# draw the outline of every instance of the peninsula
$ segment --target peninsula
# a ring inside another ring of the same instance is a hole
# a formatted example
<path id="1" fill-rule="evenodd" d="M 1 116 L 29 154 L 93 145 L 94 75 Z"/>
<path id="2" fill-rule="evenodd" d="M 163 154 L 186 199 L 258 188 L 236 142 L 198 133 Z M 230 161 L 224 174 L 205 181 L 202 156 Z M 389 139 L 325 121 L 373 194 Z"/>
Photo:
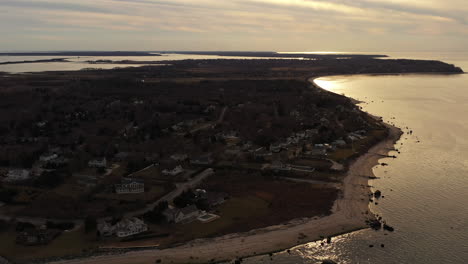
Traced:
<path id="1" fill-rule="evenodd" d="M 371 193 L 367 182 L 380 158 L 388 153 L 400 135 L 399 130 L 364 112 L 349 98 L 322 90 L 309 82 L 310 78 L 332 74 L 417 73 L 462 73 L 461 69 L 439 61 L 391 60 L 365 57 L 339 58 L 334 56 L 306 60 L 284 59 L 246 60 L 194 60 L 157 62 L 165 65 L 105 70 L 90 69 L 70 72 L 49 72 L 15 75 L 0 73 L 0 145 L 3 150 L 0 154 L 0 255 L 19 263 L 28 263 L 32 261 L 59 263 L 209 263 L 283 250 L 296 245 L 379 224 L 368 208 Z"/>

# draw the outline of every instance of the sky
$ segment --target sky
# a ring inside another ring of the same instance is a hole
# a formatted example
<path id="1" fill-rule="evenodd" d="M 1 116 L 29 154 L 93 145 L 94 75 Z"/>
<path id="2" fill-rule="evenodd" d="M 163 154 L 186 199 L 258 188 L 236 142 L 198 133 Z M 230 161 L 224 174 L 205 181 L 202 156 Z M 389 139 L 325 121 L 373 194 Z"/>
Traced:
<path id="1" fill-rule="evenodd" d="M 468 51 L 468 0 L 243 0 L 36 0 L 0 0 L 0 51 L 104 50 L 137 50 L 160 51 L 164 50 L 211 51 L 225 50 L 238 51 Z"/>

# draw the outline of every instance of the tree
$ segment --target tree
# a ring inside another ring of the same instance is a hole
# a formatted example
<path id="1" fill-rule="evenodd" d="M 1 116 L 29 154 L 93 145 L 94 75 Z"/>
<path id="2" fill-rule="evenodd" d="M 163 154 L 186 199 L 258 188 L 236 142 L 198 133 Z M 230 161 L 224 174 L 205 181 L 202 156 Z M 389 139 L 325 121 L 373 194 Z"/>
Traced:
<path id="1" fill-rule="evenodd" d="M 175 206 L 179 208 L 182 208 L 194 203 L 195 195 L 192 190 L 189 190 L 182 192 L 182 194 L 175 198 L 174 201 L 173 200 Z"/>
<path id="2" fill-rule="evenodd" d="M 85 228 L 85 232 L 88 233 L 94 230 L 96 230 L 97 226 L 97 221 L 95 217 L 91 216 L 87 216 L 85 219 L 85 224 L 84 222 Z"/>

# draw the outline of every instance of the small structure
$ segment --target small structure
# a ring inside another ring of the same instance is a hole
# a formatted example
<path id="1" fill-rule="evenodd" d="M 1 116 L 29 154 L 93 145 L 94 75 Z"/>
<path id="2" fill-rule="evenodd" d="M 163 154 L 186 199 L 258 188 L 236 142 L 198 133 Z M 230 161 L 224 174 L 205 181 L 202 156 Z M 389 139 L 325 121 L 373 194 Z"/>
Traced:
<path id="1" fill-rule="evenodd" d="M 339 140 L 336 140 L 333 142 L 332 143 L 333 146 L 338 147 L 342 147 L 346 146 L 346 142 L 343 140 L 341 139 L 337 139 Z"/>
<path id="2" fill-rule="evenodd" d="M 185 171 L 182 167 L 182 166 L 178 165 L 180 166 L 177 166 L 173 169 L 171 170 L 165 169 L 161 172 L 165 175 L 172 176 L 176 176 L 184 172 Z"/>
<path id="3" fill-rule="evenodd" d="M 180 162 L 184 161 L 188 159 L 188 155 L 184 154 L 176 154 L 172 155 L 169 157 L 175 161 L 179 161 Z"/>
<path id="4" fill-rule="evenodd" d="M 58 158 L 58 155 L 55 153 L 46 153 L 42 155 L 41 155 L 39 159 L 40 159 L 40 161 L 44 162 L 48 162 L 57 158 Z"/>
<path id="5" fill-rule="evenodd" d="M 117 184 L 115 184 L 115 189 L 116 193 L 121 194 L 132 194 L 143 193 L 145 185 L 143 180 L 132 178 L 122 178 L 122 179 L 121 183 Z"/>
<path id="6" fill-rule="evenodd" d="M 198 209 L 195 205 L 191 205 L 181 209 L 175 208 L 169 208 L 164 211 L 163 214 L 166 218 L 168 222 L 180 223 L 181 222 L 189 222 L 194 220 L 205 213 L 199 210 Z"/>
<path id="7" fill-rule="evenodd" d="M 198 217 L 197 220 L 198 220 L 203 223 L 208 223 L 213 221 L 219 218 L 220 218 L 220 216 L 213 214 L 207 213 L 209 214 L 205 214 Z"/>
<path id="8" fill-rule="evenodd" d="M 113 225 L 105 221 L 98 224 L 98 230 L 101 235 L 107 237 L 115 235 L 121 238 L 130 236 L 145 232 L 148 230 L 148 226 L 141 220 L 137 218 L 133 217 L 124 219 L 117 223 L 118 224 Z"/>
<path id="9" fill-rule="evenodd" d="M 261 158 L 266 159 L 271 158 L 273 154 L 271 153 L 273 152 L 267 151 L 262 147 L 263 148 L 259 148 L 253 151 L 255 152 L 253 154 L 255 158 Z"/>
<path id="10" fill-rule="evenodd" d="M 204 155 L 199 157 L 193 158 L 190 161 L 191 164 L 196 165 L 210 165 L 214 162 L 212 158 L 211 159 L 211 154 L 207 154 L 209 155 Z"/>
<path id="11" fill-rule="evenodd" d="M 271 165 L 270 164 L 270 169 L 276 171 L 291 171 L 291 167 L 288 165 L 284 164 L 280 161 L 273 161 Z"/>
<path id="12" fill-rule="evenodd" d="M 29 170 L 23 169 L 11 169 L 13 170 L 9 170 L 4 179 L 5 182 L 13 182 L 24 181 L 29 179 L 31 174 Z"/>
<path id="13" fill-rule="evenodd" d="M 282 145 L 279 143 L 274 143 L 276 144 L 271 144 L 269 150 L 270 148 L 270 151 L 274 153 L 278 153 L 281 152 L 282 148 Z"/>
<path id="14" fill-rule="evenodd" d="M 88 164 L 89 167 L 100 168 L 106 168 L 107 166 L 107 161 L 105 157 L 101 158 L 100 158 L 89 161 Z"/>

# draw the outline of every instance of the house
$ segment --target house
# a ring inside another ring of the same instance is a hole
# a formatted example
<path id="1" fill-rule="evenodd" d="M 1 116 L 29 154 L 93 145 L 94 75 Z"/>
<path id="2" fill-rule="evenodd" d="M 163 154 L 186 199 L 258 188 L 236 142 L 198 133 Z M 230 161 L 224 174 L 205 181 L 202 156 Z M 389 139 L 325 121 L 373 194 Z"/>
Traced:
<path id="1" fill-rule="evenodd" d="M 316 148 L 312 149 L 310 152 L 306 153 L 313 156 L 325 156 L 327 153 L 326 149 L 320 148 Z"/>
<path id="2" fill-rule="evenodd" d="M 117 231 L 116 233 L 118 237 L 123 238 L 121 237 L 126 237 L 145 232 L 148 230 L 148 226 L 141 220 L 137 218 L 134 217 L 132 218 L 125 219 L 117 223 Z"/>
<path id="3" fill-rule="evenodd" d="M 168 222 L 180 223 L 181 222 L 189 222 L 194 220 L 200 216 L 204 214 L 204 212 L 200 211 L 195 205 L 191 205 L 181 209 L 175 208 L 169 208 L 164 211 L 163 214 L 166 218 Z"/>
<path id="4" fill-rule="evenodd" d="M 314 172 L 315 170 L 316 169 L 310 166 L 296 165 L 289 164 L 291 165 L 289 165 L 290 169 L 291 169 L 295 171 L 304 172 Z"/>
<path id="5" fill-rule="evenodd" d="M 107 161 L 105 157 L 101 158 L 100 158 L 89 161 L 88 164 L 89 167 L 100 168 L 106 168 L 107 166 Z"/>
<path id="6" fill-rule="evenodd" d="M 47 162 L 47 164 L 48 164 L 53 167 L 62 167 L 68 164 L 69 163 L 69 159 L 63 157 L 59 157 L 57 158 L 56 158 Z"/>
<path id="7" fill-rule="evenodd" d="M 142 193 L 146 190 L 144 190 L 145 185 L 143 181 L 139 179 L 129 178 L 122 178 L 122 179 L 121 183 L 117 184 L 115 184 L 115 189 L 116 193 L 121 194 L 133 194 Z"/>
<path id="8" fill-rule="evenodd" d="M 211 154 L 207 154 L 209 155 L 204 155 L 199 157 L 193 158 L 190 161 L 191 164 L 196 165 L 210 165 L 214 162 L 212 158 L 211 159 Z"/>
<path id="9" fill-rule="evenodd" d="M 259 148 L 255 150 L 254 151 L 254 157 L 257 158 L 262 158 L 266 159 L 267 158 L 271 158 L 272 154 L 273 156 L 272 152 L 268 151 L 267 151 L 262 147 L 263 148 Z"/>
<path id="10" fill-rule="evenodd" d="M 230 196 L 226 193 L 220 192 L 209 192 L 203 189 L 196 189 L 195 192 L 197 198 L 197 202 L 200 202 L 204 208 L 212 208 L 217 206 L 225 202 L 229 197 Z"/>
<path id="11" fill-rule="evenodd" d="M 174 176 L 176 176 L 184 172 L 185 171 L 182 167 L 182 166 L 178 165 L 180 166 L 177 166 L 173 169 L 171 170 L 165 169 L 161 172 L 165 175 Z"/>
<path id="12" fill-rule="evenodd" d="M 184 161 L 188 159 L 188 155 L 184 154 L 176 154 L 172 155 L 169 157 L 175 161 L 179 161 L 180 162 Z"/>
<path id="13" fill-rule="evenodd" d="M 286 165 L 279 161 L 275 161 L 270 165 L 270 169 L 276 171 L 289 171 L 292 169 L 287 165 Z"/>
<path id="14" fill-rule="evenodd" d="M 127 218 L 120 221 L 114 225 L 105 221 L 98 223 L 97 229 L 100 235 L 107 237 L 115 235 L 120 238 L 126 237 L 134 235 L 148 231 L 148 226 L 141 220 L 137 218 L 133 217 L 131 218 Z"/>
<path id="15" fill-rule="evenodd" d="M 11 169 L 13 170 L 9 170 L 4 179 L 5 182 L 13 182 L 24 181 L 29 179 L 31 175 L 30 171 L 25 169 Z"/>
<path id="16" fill-rule="evenodd" d="M 117 161 L 122 161 L 126 160 L 129 156 L 130 154 L 127 152 L 118 152 L 118 153 L 114 155 L 114 159 Z"/>
<path id="17" fill-rule="evenodd" d="M 333 146 L 338 147 L 342 147 L 346 146 L 346 142 L 343 140 L 341 139 L 337 139 L 339 140 L 336 140 L 333 142 L 332 143 Z"/>
<path id="18" fill-rule="evenodd" d="M 280 143 L 274 143 L 276 144 L 271 144 L 269 149 L 270 149 L 271 152 L 276 153 L 277 153 L 281 152 L 282 148 L 282 147 Z"/>
<path id="19" fill-rule="evenodd" d="M 41 155 L 39 159 L 40 159 L 40 161 L 44 162 L 48 162 L 57 158 L 58 158 L 58 155 L 55 153 L 46 153 L 42 155 Z"/>

